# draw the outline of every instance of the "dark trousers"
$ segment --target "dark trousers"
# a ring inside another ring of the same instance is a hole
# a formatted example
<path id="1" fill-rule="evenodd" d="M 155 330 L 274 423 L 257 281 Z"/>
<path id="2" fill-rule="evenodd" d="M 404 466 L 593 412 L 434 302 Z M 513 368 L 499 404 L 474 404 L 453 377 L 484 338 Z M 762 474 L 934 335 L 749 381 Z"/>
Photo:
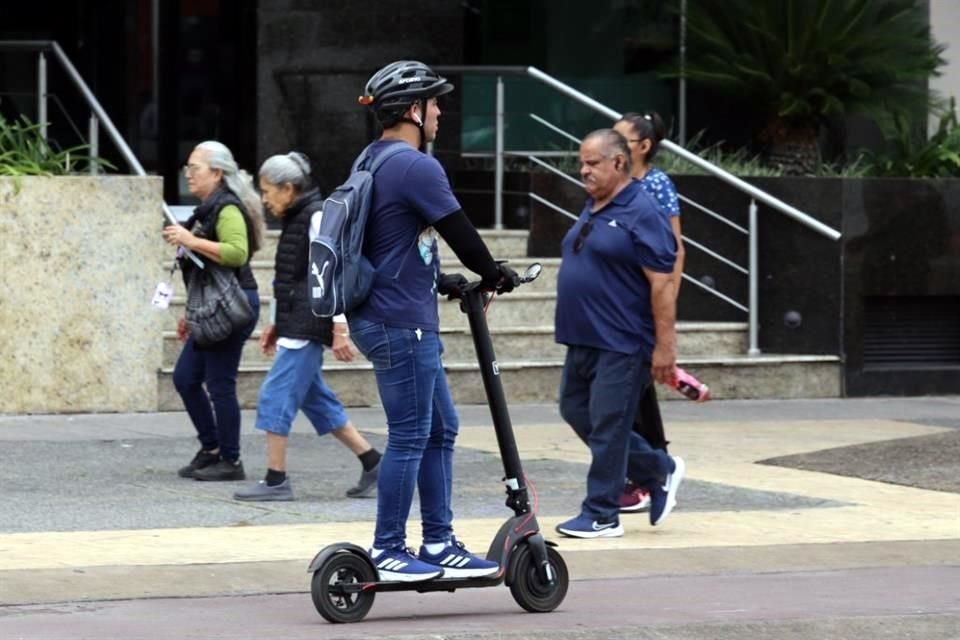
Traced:
<path id="1" fill-rule="evenodd" d="M 240 409 L 236 389 L 238 370 L 244 343 L 255 328 L 259 314 L 259 297 L 256 290 L 245 290 L 254 312 L 251 322 L 221 342 L 207 347 L 198 347 L 191 336 L 185 343 L 175 366 L 173 377 L 174 385 L 195 428 L 203 450 L 220 449 L 221 458 L 230 461 L 237 461 L 240 455 Z"/>
<path id="2" fill-rule="evenodd" d="M 587 477 L 587 495 L 582 504 L 582 515 L 602 521 L 616 520 L 619 513 L 619 499 L 623 489 L 625 477 L 633 478 L 643 486 L 651 486 L 662 481 L 671 471 L 671 460 L 665 452 L 654 449 L 632 429 L 643 389 L 651 384 L 649 364 L 642 355 L 628 355 L 585 347 L 570 346 L 567 351 L 560 391 L 560 413 L 591 451 L 591 462 Z"/>
<path id="3" fill-rule="evenodd" d="M 659 407 L 655 384 L 651 383 L 646 388 L 642 395 L 633 428 L 634 432 L 642 437 L 655 449 L 659 449 L 666 452 L 669 442 L 665 437 L 665 433 L 662 418 Z"/>

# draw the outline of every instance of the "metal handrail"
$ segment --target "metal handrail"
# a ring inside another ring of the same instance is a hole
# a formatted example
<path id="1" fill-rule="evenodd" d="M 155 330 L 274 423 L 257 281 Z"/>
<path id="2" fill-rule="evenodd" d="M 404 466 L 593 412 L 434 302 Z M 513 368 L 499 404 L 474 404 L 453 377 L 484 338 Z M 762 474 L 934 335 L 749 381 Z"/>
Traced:
<path id="1" fill-rule="evenodd" d="M 683 242 L 748 277 L 749 273 L 747 269 L 722 255 L 693 240 L 686 235 L 681 235 Z M 681 273 L 681 279 L 697 284 L 700 288 L 740 310 L 748 312 L 747 307 L 726 296 L 714 288 L 699 282 L 691 276 L 685 273 Z M 580 188 L 584 188 L 584 183 L 567 174 L 548 163 L 531 154 L 526 156 L 529 161 L 564 179 Z M 537 202 L 576 220 L 576 216 L 533 193 L 527 194 Z M 710 215 L 714 216 L 738 230 L 749 235 L 749 232 L 719 215 L 687 198 L 687 200 Z M 562 132 L 569 137 L 574 137 Z"/>
<path id="2" fill-rule="evenodd" d="M 746 269 L 686 237 L 688 243 L 742 273 L 746 273 L 748 280 L 748 305 L 744 306 L 731 298 L 685 274 L 681 274 L 682 278 L 748 314 L 748 355 L 760 354 L 759 344 L 758 217 L 757 200 L 797 221 L 807 227 L 835 241 L 841 237 L 840 232 L 758 188 L 725 171 L 712 163 L 668 140 L 661 140 L 661 146 L 665 149 L 749 196 L 748 229 L 741 227 L 703 206 L 683 198 L 687 202 L 748 236 L 748 257 L 749 265 Z M 623 115 L 534 67 L 478 67 L 450 66 L 436 68 L 442 73 L 483 73 L 496 74 L 496 111 L 495 118 L 496 140 L 494 153 L 495 161 L 495 226 L 502 229 L 502 190 L 503 158 L 509 155 L 527 155 L 528 159 L 557 173 L 561 173 L 533 156 L 538 152 L 509 152 L 504 149 L 503 132 L 505 127 L 503 74 L 530 76 L 581 104 L 613 120 L 619 120 Z M 569 217 L 573 215 L 532 192 L 530 198 Z M 529 114 L 534 120 L 571 140 L 577 139 L 534 114 Z M 578 181 L 566 176 L 573 184 Z"/>
<path id="3" fill-rule="evenodd" d="M 528 194 L 530 198 L 551 209 L 575 221 L 579 220 L 578 216 L 554 204 L 550 201 L 532 192 Z"/>
<path id="4" fill-rule="evenodd" d="M 686 235 L 681 236 L 685 245 L 691 246 L 720 262 L 726 265 L 732 269 L 741 273 L 741 274 L 749 276 L 749 272 L 747 268 L 743 267 L 732 260 L 719 253 L 712 250 L 700 243 L 695 241 Z"/>
<path id="5" fill-rule="evenodd" d="M 711 295 L 712 295 L 743 312 L 749 313 L 749 309 L 745 306 L 714 288 L 701 282 L 685 273 L 681 273 L 682 279 L 692 284 Z M 535 193 L 531 192 L 527 195 L 535 201 L 546 207 L 575 221 L 579 219 L 578 216 L 556 205 L 547 199 Z M 723 261 L 727 262 L 737 270 L 743 271 L 742 267 L 728 261 L 717 254 L 713 254 Z M 692 242 L 688 238 L 684 236 L 685 242 Z"/>
<path id="6" fill-rule="evenodd" d="M 38 76 L 38 108 L 40 124 L 45 133 L 46 121 L 46 100 L 47 96 L 46 79 L 46 63 L 43 52 L 51 51 L 81 94 L 96 117 L 106 130 L 108 135 L 123 157 L 134 174 L 143 177 L 148 175 L 139 161 L 95 96 L 58 43 L 51 40 L 26 40 L 24 41 L 0 41 L 0 50 L 17 51 L 40 51 L 40 58 Z M 161 201 L 164 216 L 173 224 L 180 224 L 171 211 L 165 201 Z M 189 249 L 184 248 L 184 252 L 194 263 L 203 268 L 203 262 Z M 97 125 L 91 122 L 91 130 L 96 131 Z M 95 149 L 97 142 L 91 139 L 90 143 Z"/>
<path id="7" fill-rule="evenodd" d="M 129 146 L 122 137 L 107 114 L 61 47 L 56 41 L 38 40 L 26 41 L 0 41 L 0 50 L 51 51 L 62 66 L 70 79 L 82 95 L 90 108 L 96 115 L 102 123 L 111 139 L 135 174 L 141 176 L 146 176 L 147 174 Z M 41 95 L 39 99 L 44 99 L 46 95 Z"/>
<path id="8" fill-rule="evenodd" d="M 583 188 L 583 183 L 548 163 L 541 160 L 536 155 L 526 155 L 527 159 L 537 165 L 560 177 L 577 186 Z"/>
<path id="9" fill-rule="evenodd" d="M 529 117 L 540 124 L 558 134 L 579 145 L 582 141 L 575 136 L 551 123 L 545 119 L 533 113 L 528 113 Z"/>
<path id="10" fill-rule="evenodd" d="M 504 152 L 508 155 L 525 155 L 528 160 L 553 173 L 572 182 L 582 188 L 583 183 L 572 178 L 552 165 L 541 160 L 540 157 L 544 157 L 569 154 L 578 155 L 578 152 L 561 152 L 540 151 L 536 152 Z M 748 235 L 749 231 L 716 212 L 698 202 L 678 193 L 678 199 L 743 234 Z M 579 145 L 583 141 L 575 136 L 546 120 L 530 112 L 529 117 L 545 127 Z"/>
<path id="11" fill-rule="evenodd" d="M 747 269 L 718 253 L 682 234 L 683 241 L 694 248 L 741 273 L 749 276 Z M 539 159 L 536 155 L 531 154 L 526 156 L 529 161 L 563 178 L 582 189 L 585 185 L 580 181 L 575 179 L 549 164 Z M 749 235 L 749 231 L 730 221 L 713 211 L 688 198 L 682 197 L 684 201 L 742 233 Z M 533 114 L 528 114 L 531 118 L 553 131 L 576 143 L 581 143 L 580 139 L 547 121 Z M 688 279 L 693 280 L 688 275 Z"/>
<path id="12" fill-rule="evenodd" d="M 671 152 L 739 190 L 790 217 L 811 229 L 833 240 L 838 240 L 841 236 L 840 232 L 760 189 L 748 183 L 684 148 L 664 138 L 660 143 L 661 147 Z M 619 120 L 623 114 L 608 107 L 534 67 L 526 67 L 527 75 L 531 76 L 584 105 L 614 120 Z"/>
<path id="13" fill-rule="evenodd" d="M 720 214 L 689 198 L 678 193 L 678 199 L 691 206 L 698 209 L 705 214 L 730 227 L 743 235 L 749 235 L 749 230 L 731 221 Z"/>
<path id="14" fill-rule="evenodd" d="M 682 234 L 683 241 L 704 253 L 740 272 L 745 275 L 749 275 L 747 269 L 718 253 Z M 570 176 L 548 163 L 541 160 L 535 155 L 531 154 L 526 156 L 529 161 L 568 181 L 582 189 L 585 187 L 584 183 Z M 749 231 L 730 221 L 724 217 L 688 198 L 684 197 L 684 201 L 737 230 L 748 235 Z M 533 114 L 529 114 L 531 118 L 555 132 L 579 144 L 581 140 L 549 122 Z"/>
<path id="15" fill-rule="evenodd" d="M 820 234 L 833 240 L 838 240 L 841 236 L 840 232 L 770 194 L 750 184 L 695 154 L 664 138 L 660 143 L 661 147 L 680 157 L 756 200 L 790 217 Z M 533 66 L 473 66 L 453 65 L 435 67 L 439 73 L 473 73 L 507 75 L 523 75 L 531 77 L 595 111 L 613 120 L 619 120 L 623 114 L 603 104 Z"/>

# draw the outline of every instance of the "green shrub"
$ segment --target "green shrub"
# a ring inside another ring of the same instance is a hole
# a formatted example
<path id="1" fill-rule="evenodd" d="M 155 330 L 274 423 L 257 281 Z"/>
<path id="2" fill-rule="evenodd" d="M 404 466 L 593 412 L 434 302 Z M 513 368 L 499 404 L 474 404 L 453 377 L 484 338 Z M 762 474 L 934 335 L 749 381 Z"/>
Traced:
<path id="1" fill-rule="evenodd" d="M 960 125 L 957 117 L 955 99 L 951 99 L 948 108 L 940 118 L 938 127 L 934 135 L 927 139 L 922 125 L 902 117 L 895 118 L 894 135 L 887 140 L 886 149 L 883 153 L 878 154 L 865 151 L 862 156 L 869 169 L 869 174 L 876 176 L 929 177 L 937 178 L 950 177 L 960 177 Z"/>
<path id="2" fill-rule="evenodd" d="M 101 168 L 115 169 L 112 164 L 100 158 L 92 158 L 88 155 L 89 145 L 80 145 L 61 150 L 57 149 L 42 137 L 40 124 L 33 123 L 23 115 L 18 121 L 9 122 L 0 115 L 0 176 L 65 175 L 88 169 L 92 163 Z"/>
<path id="3" fill-rule="evenodd" d="M 704 147 L 701 142 L 705 132 L 701 130 L 688 141 L 685 148 L 724 170 L 738 177 L 778 177 L 783 175 L 782 168 L 766 164 L 758 154 L 753 154 L 743 147 L 730 151 L 724 149 L 722 141 Z M 705 170 L 688 162 L 675 154 L 661 150 L 657 155 L 655 163 L 660 169 L 669 174 L 708 174 Z"/>

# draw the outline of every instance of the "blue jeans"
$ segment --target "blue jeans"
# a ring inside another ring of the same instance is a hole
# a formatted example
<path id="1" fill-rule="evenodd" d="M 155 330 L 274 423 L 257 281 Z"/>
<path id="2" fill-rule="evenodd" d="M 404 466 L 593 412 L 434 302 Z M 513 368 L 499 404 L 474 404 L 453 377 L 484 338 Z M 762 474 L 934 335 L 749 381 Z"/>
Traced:
<path id="1" fill-rule="evenodd" d="M 351 337 L 362 354 L 373 364 L 380 397 L 387 419 L 388 437 L 379 472 L 377 514 L 374 547 L 382 550 L 406 546 L 406 528 L 415 488 L 419 490 L 424 543 L 446 542 L 452 535 L 452 469 L 454 442 L 460 427 L 441 362 L 441 345 L 438 333 L 424 330 L 418 340 L 417 331 L 359 319 L 349 319 Z"/>
<path id="2" fill-rule="evenodd" d="M 302 410 L 312 424 L 318 435 L 324 435 L 347 424 L 348 418 L 341 403 L 333 391 L 326 384 L 322 376 L 322 369 L 324 346 L 319 342 L 312 341 L 298 349 L 278 348 L 275 360 L 260 389 L 257 410 L 256 428 L 283 436 L 288 436 L 298 410 Z"/>
<path id="3" fill-rule="evenodd" d="M 195 428 L 203 450 L 220 449 L 221 458 L 230 461 L 237 461 L 240 455 L 240 409 L 236 391 L 237 376 L 243 345 L 256 326 L 260 307 L 259 297 L 256 290 L 244 290 L 254 311 L 253 318 L 248 325 L 230 335 L 226 340 L 207 347 L 198 347 L 192 337 L 188 338 L 176 363 L 173 375 L 174 385 Z"/>
<path id="4" fill-rule="evenodd" d="M 625 476 L 641 485 L 649 487 L 662 482 L 672 470 L 673 463 L 664 451 L 654 449 L 632 429 L 639 398 L 647 385 L 651 384 L 649 361 L 642 355 L 628 355 L 586 347 L 570 346 L 567 352 L 560 389 L 560 413 L 590 450 L 592 458 L 587 477 L 587 495 L 582 504 L 582 516 L 606 522 L 618 519 L 619 497 L 623 490 Z"/>

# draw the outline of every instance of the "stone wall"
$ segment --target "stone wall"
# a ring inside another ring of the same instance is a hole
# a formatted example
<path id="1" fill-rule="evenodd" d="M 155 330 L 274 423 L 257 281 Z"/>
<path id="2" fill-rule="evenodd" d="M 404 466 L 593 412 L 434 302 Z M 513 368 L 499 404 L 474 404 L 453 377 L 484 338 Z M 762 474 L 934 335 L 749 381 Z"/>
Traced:
<path id="1" fill-rule="evenodd" d="M 101 177 L 44 177 L 0 178 L 0 348 L 0 413 L 53 413 L 155 411 L 157 406 L 157 372 L 161 361 L 162 333 L 166 313 L 155 311 L 150 302 L 157 282 L 166 275 L 160 267 L 169 254 L 161 240 L 161 179 L 118 176 Z"/>

